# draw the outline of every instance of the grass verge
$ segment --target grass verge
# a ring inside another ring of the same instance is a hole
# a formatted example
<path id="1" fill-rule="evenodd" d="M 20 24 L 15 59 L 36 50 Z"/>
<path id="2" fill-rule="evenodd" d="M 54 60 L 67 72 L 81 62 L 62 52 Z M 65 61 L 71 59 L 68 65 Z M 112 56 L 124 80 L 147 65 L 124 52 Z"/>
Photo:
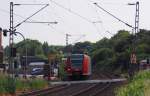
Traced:
<path id="1" fill-rule="evenodd" d="M 0 74 L 0 96 L 6 96 L 3 94 L 15 94 L 17 92 L 29 91 L 41 89 L 49 87 L 48 86 L 48 82 L 46 80 L 38 78 L 30 79 L 25 79 L 17 78 L 13 79 L 10 77 L 6 75 L 2 74 Z"/>
<path id="2" fill-rule="evenodd" d="M 123 87 L 118 89 L 116 93 L 118 94 L 115 96 L 150 96 L 149 93 L 150 95 L 150 71 L 146 70 L 144 71 L 140 71 L 142 72 L 137 73 L 131 81 L 129 81 L 129 84 L 124 86 Z"/>

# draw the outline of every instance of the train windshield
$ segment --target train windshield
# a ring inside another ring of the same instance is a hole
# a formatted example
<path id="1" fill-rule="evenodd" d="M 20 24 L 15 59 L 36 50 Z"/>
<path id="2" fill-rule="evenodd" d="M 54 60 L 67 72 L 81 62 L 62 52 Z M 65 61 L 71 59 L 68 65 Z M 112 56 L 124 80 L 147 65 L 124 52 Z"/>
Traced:
<path id="1" fill-rule="evenodd" d="M 73 68 L 82 68 L 83 59 L 83 55 L 72 55 L 71 58 L 71 64 Z"/>

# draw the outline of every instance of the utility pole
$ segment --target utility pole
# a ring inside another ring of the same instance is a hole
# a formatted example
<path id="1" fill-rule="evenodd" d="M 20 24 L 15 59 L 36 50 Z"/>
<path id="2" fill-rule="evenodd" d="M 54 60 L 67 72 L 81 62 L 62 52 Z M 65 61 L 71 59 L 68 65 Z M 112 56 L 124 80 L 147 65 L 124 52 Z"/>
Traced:
<path id="1" fill-rule="evenodd" d="M 67 52 L 66 56 L 69 57 L 71 53 L 71 49 L 70 46 L 67 45 L 69 45 L 68 40 L 69 42 L 69 38 L 71 35 L 70 34 L 66 34 L 66 54 Z"/>
<path id="2" fill-rule="evenodd" d="M 136 2 L 136 8 L 135 21 L 135 38 L 136 36 L 136 35 L 139 31 L 139 2 Z"/>
<path id="3" fill-rule="evenodd" d="M 71 35 L 70 34 L 66 34 L 66 46 L 68 46 L 69 42 L 68 44 L 69 38 Z"/>
<path id="4" fill-rule="evenodd" d="M 136 46 L 137 34 L 139 31 L 139 2 L 134 3 L 136 4 L 128 4 L 131 5 L 136 5 L 136 9 L 135 18 L 135 27 L 134 27 L 132 35 L 133 35 L 132 49 L 130 60 L 131 66 L 131 70 L 130 68 L 131 72 L 130 74 L 131 76 L 129 77 L 132 77 L 137 69 L 138 69 L 137 61 L 136 52 Z"/>
<path id="5" fill-rule="evenodd" d="M 9 37 L 9 45 L 10 49 L 9 60 L 9 69 L 12 73 L 12 77 L 14 77 L 13 74 L 14 76 L 14 72 L 13 59 L 14 59 L 13 56 L 14 52 L 13 54 L 13 35 L 14 29 L 13 22 L 14 24 L 13 17 L 13 9 L 14 5 L 13 2 L 10 2 L 10 27 L 9 32 L 10 30 Z"/>
<path id="6" fill-rule="evenodd" d="M 45 23 L 52 24 L 50 23 L 55 24 L 59 23 L 57 22 L 41 22 L 37 21 L 39 22 L 35 21 L 26 21 L 28 20 L 35 15 L 44 9 L 48 6 L 50 5 L 48 4 L 15 4 L 12 2 L 10 2 L 10 28 L 8 32 L 10 32 L 9 39 L 10 54 L 9 57 L 9 69 L 11 73 L 12 71 L 12 77 L 15 77 L 13 76 L 14 72 L 14 62 L 15 50 L 13 49 L 16 49 L 12 47 L 14 47 L 13 44 L 14 33 L 19 33 L 17 34 L 23 35 L 18 32 L 15 32 L 17 27 L 18 27 L 24 23 Z M 20 6 L 21 5 L 37 5 L 44 6 L 37 11 L 31 15 L 21 22 L 14 26 L 13 11 L 14 11 L 13 8 L 15 6 Z M 24 72 L 24 77 L 26 77 L 26 73 L 27 61 L 27 47 L 26 50 L 26 64 L 24 66 L 24 70 L 23 68 Z"/>

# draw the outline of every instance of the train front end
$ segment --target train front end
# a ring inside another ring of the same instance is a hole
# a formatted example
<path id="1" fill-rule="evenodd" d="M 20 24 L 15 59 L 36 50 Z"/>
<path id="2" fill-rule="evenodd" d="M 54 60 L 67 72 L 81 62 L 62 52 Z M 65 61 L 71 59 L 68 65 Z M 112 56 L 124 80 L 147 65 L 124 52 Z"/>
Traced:
<path id="1" fill-rule="evenodd" d="M 85 54 L 73 54 L 70 56 L 68 56 L 66 64 L 66 68 L 64 69 L 66 69 L 67 77 L 73 79 L 87 79 L 91 74 L 91 61 L 89 56 Z"/>

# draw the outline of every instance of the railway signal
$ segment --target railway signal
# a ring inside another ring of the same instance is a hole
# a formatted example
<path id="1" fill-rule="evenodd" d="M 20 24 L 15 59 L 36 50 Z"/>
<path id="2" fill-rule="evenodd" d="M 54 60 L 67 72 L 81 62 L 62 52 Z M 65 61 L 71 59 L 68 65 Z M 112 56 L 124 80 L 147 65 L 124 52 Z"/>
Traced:
<path id="1" fill-rule="evenodd" d="M 7 36 L 7 30 L 5 30 L 7 29 L 3 30 L 3 36 Z"/>

